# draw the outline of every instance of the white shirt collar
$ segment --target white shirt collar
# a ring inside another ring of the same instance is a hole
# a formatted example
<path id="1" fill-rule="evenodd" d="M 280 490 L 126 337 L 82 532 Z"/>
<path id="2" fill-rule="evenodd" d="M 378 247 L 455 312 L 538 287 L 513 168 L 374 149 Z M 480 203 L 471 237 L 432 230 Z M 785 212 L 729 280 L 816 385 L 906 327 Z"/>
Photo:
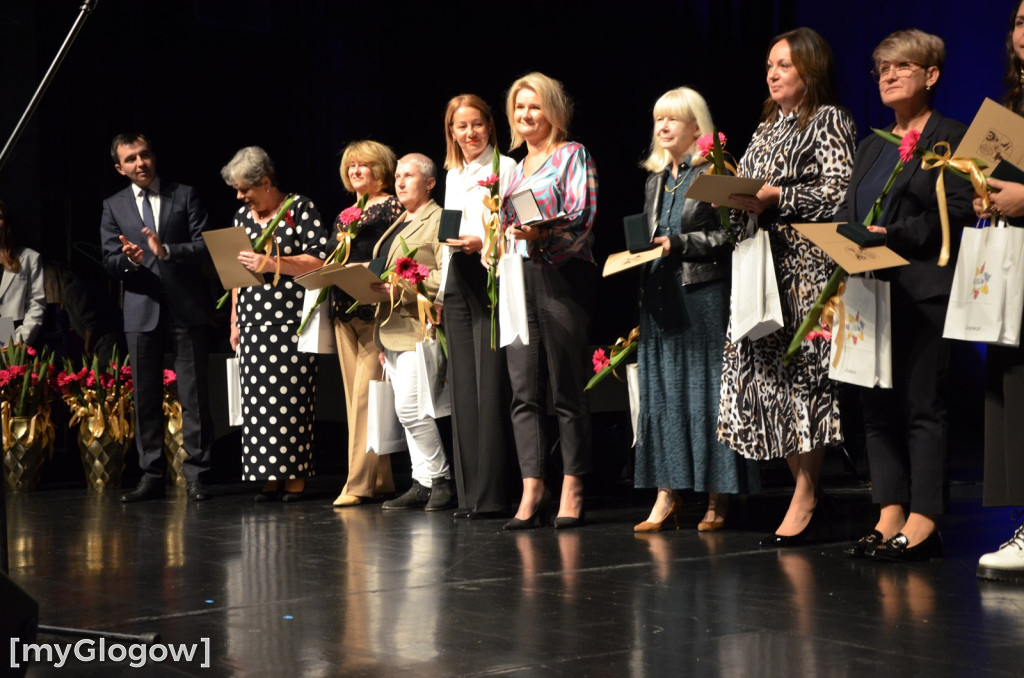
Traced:
<path id="1" fill-rule="evenodd" d="M 150 185 L 147 190 L 155 196 L 159 196 L 160 192 L 160 182 L 159 177 L 156 177 Z M 131 185 L 135 198 L 141 198 L 143 188 L 133 183 Z"/>
<path id="2" fill-rule="evenodd" d="M 488 144 L 482 152 L 473 160 L 467 163 L 464 169 L 465 173 L 472 175 L 476 173 L 481 169 L 485 167 L 491 167 L 493 160 L 493 146 Z"/>

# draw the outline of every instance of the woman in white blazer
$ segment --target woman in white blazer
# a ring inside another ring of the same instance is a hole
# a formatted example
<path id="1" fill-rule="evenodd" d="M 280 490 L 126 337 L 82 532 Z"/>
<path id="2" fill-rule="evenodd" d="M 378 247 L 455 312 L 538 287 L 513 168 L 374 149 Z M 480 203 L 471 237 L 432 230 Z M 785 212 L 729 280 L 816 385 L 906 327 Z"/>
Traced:
<path id="1" fill-rule="evenodd" d="M 0 199 L 0 265 L 3 269 L 0 285 L 0 317 L 13 319 L 15 329 L 11 338 L 14 342 L 32 344 L 41 332 L 46 302 L 42 260 L 38 252 L 27 248 L 17 247 L 11 230 L 6 221 L 7 209 L 5 203 Z M 0 335 L 0 341 L 7 343 L 8 337 Z"/>

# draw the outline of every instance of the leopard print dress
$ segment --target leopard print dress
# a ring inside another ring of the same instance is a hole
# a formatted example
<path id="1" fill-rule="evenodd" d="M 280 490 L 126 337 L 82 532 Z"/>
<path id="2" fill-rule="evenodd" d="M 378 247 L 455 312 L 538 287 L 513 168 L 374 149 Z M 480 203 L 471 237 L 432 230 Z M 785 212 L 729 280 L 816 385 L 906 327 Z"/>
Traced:
<path id="1" fill-rule="evenodd" d="M 828 378 L 829 343 L 821 341 L 805 342 L 788 365 L 782 363 L 788 344 L 836 265 L 824 252 L 787 226 L 791 223 L 830 221 L 842 204 L 851 175 L 855 149 L 855 124 L 847 112 L 832 106 L 822 106 L 801 131 L 793 114 L 762 123 L 756 130 L 738 169 L 743 176 L 765 178 L 768 183 L 781 189 L 779 205 L 760 214 L 757 226 L 768 231 L 778 282 L 785 327 L 757 341 L 726 342 L 723 363 L 718 431 L 719 440 L 747 458 L 760 460 L 782 458 L 842 442 L 837 385 Z"/>

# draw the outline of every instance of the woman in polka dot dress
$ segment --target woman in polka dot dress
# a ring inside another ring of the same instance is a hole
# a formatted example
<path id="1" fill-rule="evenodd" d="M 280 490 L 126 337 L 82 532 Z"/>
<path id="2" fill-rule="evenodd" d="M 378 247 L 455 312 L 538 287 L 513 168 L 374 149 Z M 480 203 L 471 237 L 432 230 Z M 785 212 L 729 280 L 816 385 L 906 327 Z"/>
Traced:
<path id="1" fill-rule="evenodd" d="M 310 200 L 300 194 L 274 232 L 277 245 L 262 268 L 267 284 L 234 290 L 232 303 L 231 346 L 238 351 L 243 405 L 243 479 L 268 481 L 255 499 L 260 502 L 273 500 L 294 501 L 301 498 L 306 478 L 314 474 L 312 461 L 316 355 L 298 351 L 296 330 L 301 321 L 304 289 L 293 282 L 293 277 L 318 268 L 326 256 L 327 234 L 317 210 Z M 288 197 L 278 188 L 273 163 L 264 150 L 258 147 L 242 148 L 221 171 L 222 179 L 237 191 L 237 197 L 246 204 L 235 215 L 234 226 L 245 228 L 251 240 L 257 238 Z M 240 251 L 238 259 L 248 270 L 257 271 L 265 255 Z M 276 287 L 272 284 L 274 271 L 279 264 L 281 277 Z"/>

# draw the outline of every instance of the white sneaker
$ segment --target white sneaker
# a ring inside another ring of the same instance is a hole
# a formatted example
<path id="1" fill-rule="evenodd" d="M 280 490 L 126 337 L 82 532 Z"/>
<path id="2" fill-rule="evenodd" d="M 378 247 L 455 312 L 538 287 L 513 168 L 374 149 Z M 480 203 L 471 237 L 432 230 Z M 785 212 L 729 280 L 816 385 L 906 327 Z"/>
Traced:
<path id="1" fill-rule="evenodd" d="M 1002 545 L 997 551 L 981 556 L 977 570 L 977 577 L 981 579 L 1012 582 L 1024 582 L 1024 523 L 1016 531 L 1011 539 Z"/>

